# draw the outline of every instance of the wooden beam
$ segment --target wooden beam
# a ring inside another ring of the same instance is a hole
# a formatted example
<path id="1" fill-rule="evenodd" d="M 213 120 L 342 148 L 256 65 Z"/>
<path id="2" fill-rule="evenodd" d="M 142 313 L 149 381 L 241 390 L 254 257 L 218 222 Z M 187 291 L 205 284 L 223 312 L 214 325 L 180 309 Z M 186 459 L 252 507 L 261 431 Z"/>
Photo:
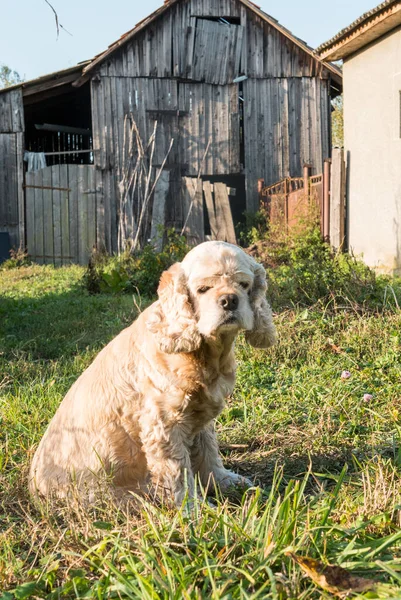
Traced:
<path id="1" fill-rule="evenodd" d="M 22 88 L 23 98 L 28 97 L 44 91 L 52 89 L 71 83 L 77 79 L 77 74 L 75 73 L 70 75 L 65 76 L 55 79 L 46 81 L 35 85 L 31 85 L 28 87 Z"/>
<path id="2" fill-rule="evenodd" d="M 332 153 L 331 184 L 330 201 L 330 240 L 332 247 L 336 250 L 340 250 L 344 247 L 345 237 L 345 200 L 346 178 L 346 173 L 344 155 L 344 150 L 339 148 L 333 148 Z"/>
<path id="3" fill-rule="evenodd" d="M 88 129 L 81 128 L 54 124 L 45 123 L 43 124 L 35 124 L 35 130 L 45 131 L 58 132 L 81 135 L 91 136 L 92 132 Z"/>

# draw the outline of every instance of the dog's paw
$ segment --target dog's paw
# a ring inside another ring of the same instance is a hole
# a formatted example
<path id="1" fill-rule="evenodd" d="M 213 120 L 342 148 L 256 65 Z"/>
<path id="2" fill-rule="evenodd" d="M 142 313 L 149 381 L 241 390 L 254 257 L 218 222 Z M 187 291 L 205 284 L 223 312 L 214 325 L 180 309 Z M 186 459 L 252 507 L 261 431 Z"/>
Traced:
<path id="1" fill-rule="evenodd" d="M 227 470 L 220 474 L 216 481 L 222 492 L 225 492 L 231 489 L 236 488 L 246 489 L 254 486 L 252 481 L 247 478 L 235 473 Z"/>

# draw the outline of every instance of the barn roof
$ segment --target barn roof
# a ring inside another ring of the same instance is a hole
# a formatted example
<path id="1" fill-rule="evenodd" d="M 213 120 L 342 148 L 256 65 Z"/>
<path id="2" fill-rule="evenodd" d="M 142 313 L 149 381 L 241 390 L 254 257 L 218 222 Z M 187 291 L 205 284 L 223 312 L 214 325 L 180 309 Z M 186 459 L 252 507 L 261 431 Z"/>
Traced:
<path id="1" fill-rule="evenodd" d="M 39 91 L 51 89 L 71 83 L 77 79 L 82 73 L 83 68 L 90 64 L 91 61 L 84 61 L 72 67 L 48 74 L 39 77 L 25 82 L 20 82 L 11 86 L 0 89 L 0 94 L 21 88 L 24 96 L 28 95 L 32 95 Z"/>
<path id="2" fill-rule="evenodd" d="M 91 60 L 83 61 L 72 67 L 38 77 L 31 80 L 0 89 L 0 94 L 21 88 L 24 96 L 32 95 L 38 92 L 69 84 L 79 86 L 89 79 L 93 70 L 120 48 L 132 39 L 172 6 L 182 0 L 164 0 L 164 4 L 113 43 L 102 53 L 96 56 Z M 330 73 L 334 82 L 341 88 L 342 84 L 342 72 L 337 66 L 325 61 L 309 46 L 305 42 L 298 38 L 271 16 L 264 12 L 255 4 L 249 0 L 237 0 L 289 39 L 296 45 L 326 67 Z"/>
<path id="3" fill-rule="evenodd" d="M 361 49 L 401 24 L 401 0 L 386 0 L 373 9 L 365 13 L 360 17 L 329 40 L 318 47 L 316 51 L 323 60 L 336 60 L 343 59 L 355 52 Z"/>
<path id="4" fill-rule="evenodd" d="M 95 57 L 83 70 L 81 79 L 76 82 L 78 86 L 85 81 L 90 73 L 99 65 L 112 54 L 127 43 L 159 17 L 169 10 L 170 7 L 182 0 L 164 0 L 164 4 L 151 14 L 140 22 L 132 29 L 123 35 L 115 42 L 110 45 L 107 50 Z M 331 74 L 335 82 L 342 86 L 342 72 L 338 67 L 322 60 L 315 50 L 298 38 L 271 16 L 261 10 L 261 8 L 249 0 L 237 0 L 243 5 L 256 14 L 262 19 L 284 35 L 305 52 L 314 58 L 317 62 L 323 62 L 325 66 Z"/>

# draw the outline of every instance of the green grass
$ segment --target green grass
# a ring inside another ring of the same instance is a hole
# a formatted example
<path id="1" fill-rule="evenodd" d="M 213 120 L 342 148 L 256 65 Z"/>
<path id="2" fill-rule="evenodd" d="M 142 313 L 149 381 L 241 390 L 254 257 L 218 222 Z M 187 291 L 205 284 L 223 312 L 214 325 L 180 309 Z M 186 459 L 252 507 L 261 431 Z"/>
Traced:
<path id="1" fill-rule="evenodd" d="M 316 586 L 287 555 L 288 550 L 340 566 L 383 583 L 377 591 L 354 597 L 401 598 L 401 312 L 396 310 L 362 312 L 322 306 L 282 311 L 275 317 L 281 342 L 269 352 L 253 350 L 241 340 L 236 351 L 239 365 L 236 389 L 217 425 L 226 465 L 255 478 L 260 486 L 235 501 L 219 500 L 215 509 L 205 504 L 191 511 L 174 512 L 142 501 L 128 514 L 117 510 L 106 496 L 89 508 L 72 499 L 69 505 L 34 507 L 27 494 L 27 471 L 34 449 L 66 391 L 104 345 L 136 317 L 137 311 L 132 296 L 90 295 L 81 286 L 83 271 L 80 267 L 60 268 L 32 266 L 0 272 L 0 599 L 45 598 L 242 599 L 267 598 L 317 599 L 333 597 Z M 351 371 L 350 379 L 340 379 L 343 370 Z"/>

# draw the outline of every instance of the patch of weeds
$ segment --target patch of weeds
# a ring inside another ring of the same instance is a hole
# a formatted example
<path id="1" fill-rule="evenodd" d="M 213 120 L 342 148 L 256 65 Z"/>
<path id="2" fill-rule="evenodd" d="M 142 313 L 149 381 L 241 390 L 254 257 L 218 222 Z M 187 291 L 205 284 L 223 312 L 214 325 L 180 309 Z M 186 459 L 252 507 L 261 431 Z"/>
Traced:
<path id="1" fill-rule="evenodd" d="M 21 247 L 17 249 L 10 249 L 10 258 L 2 263 L 0 265 L 0 269 L 7 270 L 19 268 L 28 266 L 32 264 L 32 262 L 26 250 Z"/>
<path id="2" fill-rule="evenodd" d="M 309 307 L 319 302 L 326 307 L 326 310 L 351 309 L 358 311 L 375 311 L 387 308 L 398 309 L 401 304 L 401 279 L 378 275 L 363 262 L 350 254 L 333 252 L 329 244 L 322 240 L 320 229 L 312 222 L 290 235 L 273 229 L 251 247 L 249 252 L 266 266 L 269 278 L 269 294 L 273 307 L 277 310 L 297 306 Z"/>
<path id="3" fill-rule="evenodd" d="M 132 254 L 129 250 L 119 256 L 111 257 L 104 253 L 94 252 L 91 257 L 83 280 L 86 288 L 90 293 L 121 293 L 126 292 L 131 293 L 136 292 L 145 297 L 152 297 L 156 292 L 161 274 L 173 264 L 182 260 L 185 255 L 189 250 L 185 238 L 176 234 L 174 230 L 170 230 L 167 234 L 167 240 L 161 252 L 157 252 L 152 244 L 148 244 L 139 252 Z"/>

